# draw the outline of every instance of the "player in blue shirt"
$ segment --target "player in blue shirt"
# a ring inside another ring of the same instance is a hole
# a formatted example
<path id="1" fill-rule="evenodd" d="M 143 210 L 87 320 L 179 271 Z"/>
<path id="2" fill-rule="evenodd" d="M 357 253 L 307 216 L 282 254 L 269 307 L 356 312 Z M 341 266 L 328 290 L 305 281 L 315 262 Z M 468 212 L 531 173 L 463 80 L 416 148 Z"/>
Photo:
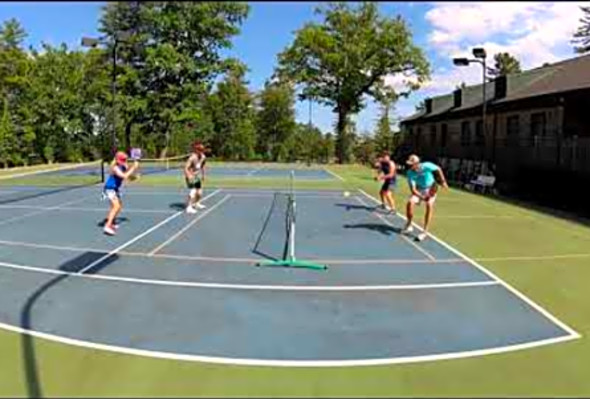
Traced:
<path id="1" fill-rule="evenodd" d="M 110 235 L 115 235 L 118 227 L 114 222 L 117 216 L 120 212 L 122 208 L 122 204 L 119 191 L 124 180 L 133 178 L 135 172 L 139 165 L 137 161 L 129 168 L 127 164 L 127 154 L 120 151 L 116 153 L 110 169 L 110 174 L 104 185 L 103 191 L 103 195 L 110 200 L 111 207 L 108 213 L 106 222 L 104 226 L 104 233 Z"/>
<path id="2" fill-rule="evenodd" d="M 416 204 L 420 204 L 423 201 L 426 205 L 423 233 L 419 234 L 416 238 L 420 242 L 427 237 L 430 224 L 433 214 L 435 202 L 439 184 L 448 189 L 448 185 L 440 167 L 430 162 L 420 162 L 418 155 L 411 155 L 406 163 L 410 167 L 406 175 L 411 193 L 406 209 L 407 217 L 407 223 L 402 232 L 406 234 L 413 231 L 412 223 L 414 214 L 414 208 Z"/>
<path id="3" fill-rule="evenodd" d="M 390 158 L 389 153 L 383 153 L 375 165 L 378 170 L 378 174 L 375 179 L 383 181 L 380 191 L 380 196 L 382 204 L 382 208 L 387 210 L 389 204 L 389 210 L 392 214 L 396 212 L 395 201 L 393 197 L 391 189 L 396 187 L 396 165 Z"/>

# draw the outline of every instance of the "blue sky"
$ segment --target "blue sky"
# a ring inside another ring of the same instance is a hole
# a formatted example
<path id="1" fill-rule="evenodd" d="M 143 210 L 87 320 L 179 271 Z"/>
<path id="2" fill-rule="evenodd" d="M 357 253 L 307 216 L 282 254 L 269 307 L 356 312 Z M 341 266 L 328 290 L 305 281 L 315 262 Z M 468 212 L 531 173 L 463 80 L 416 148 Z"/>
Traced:
<path id="1" fill-rule="evenodd" d="M 446 93 L 462 82 L 476 85 L 481 79 L 481 71 L 475 66 L 455 68 L 450 61 L 454 55 L 469 55 L 471 47 L 484 45 L 490 54 L 505 50 L 519 57 L 524 68 L 536 67 L 545 62 L 552 62 L 573 56 L 570 40 L 581 16 L 580 2 L 487 2 L 379 2 L 380 10 L 388 16 L 401 15 L 407 22 L 413 34 L 415 43 L 424 49 L 433 71 L 431 81 L 408 99 L 400 100 L 396 107 L 396 115 L 401 118 L 412 113 L 417 102 L 425 97 Z M 319 2 L 251 2 L 251 13 L 243 25 L 241 34 L 233 39 L 234 47 L 225 54 L 240 58 L 251 69 L 247 76 L 251 90 L 258 90 L 272 73 L 276 62 L 276 55 L 293 41 L 294 32 L 306 22 L 318 18 L 313 11 Z M 57 45 L 63 42 L 73 48 L 79 47 L 80 37 L 97 35 L 102 2 L 3 2 L 0 6 L 0 22 L 13 17 L 20 21 L 28 33 L 26 44 L 37 47 L 43 42 Z M 377 106 L 369 101 L 367 108 L 356 117 L 358 132 L 372 131 L 379 113 Z M 332 130 L 334 116 L 329 109 L 314 104 L 312 116 L 314 123 L 324 131 Z M 297 103 L 297 120 L 307 123 L 309 116 L 307 103 Z M 389 81 L 395 85 L 399 84 L 399 77 L 388 77 Z"/>

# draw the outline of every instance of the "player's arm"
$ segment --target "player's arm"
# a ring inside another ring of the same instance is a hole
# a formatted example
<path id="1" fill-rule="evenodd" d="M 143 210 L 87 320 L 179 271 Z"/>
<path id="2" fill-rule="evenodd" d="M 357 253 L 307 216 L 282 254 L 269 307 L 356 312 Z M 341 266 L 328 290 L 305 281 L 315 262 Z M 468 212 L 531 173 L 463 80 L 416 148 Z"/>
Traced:
<path id="1" fill-rule="evenodd" d="M 191 179 L 193 178 L 193 174 L 191 170 L 192 161 L 192 157 L 189 157 L 186 163 L 185 162 L 184 171 L 185 176 L 187 179 Z"/>
<path id="2" fill-rule="evenodd" d="M 139 166 L 137 161 L 135 161 L 133 165 L 130 167 L 128 171 L 124 172 L 123 173 L 117 164 L 113 165 L 111 169 L 113 174 L 114 174 L 119 177 L 124 179 L 128 179 L 135 171 L 138 167 Z"/>
<path id="3" fill-rule="evenodd" d="M 437 178 L 438 179 L 436 179 L 439 184 L 446 189 L 448 189 L 448 184 L 444 175 L 442 168 L 439 167 L 434 173 Z"/>
<path id="4" fill-rule="evenodd" d="M 201 173 L 202 177 L 201 179 L 204 183 L 206 175 L 206 160 L 207 159 L 203 160 L 201 167 Z"/>
<path id="5" fill-rule="evenodd" d="M 384 179 L 392 179 L 395 175 L 395 165 L 393 161 L 389 161 L 390 165 L 390 172 L 385 177 L 384 175 Z"/>
<path id="6" fill-rule="evenodd" d="M 425 199 L 423 195 L 418 191 L 415 183 L 412 179 L 408 179 L 409 187 L 412 194 L 413 195 L 423 200 Z"/>

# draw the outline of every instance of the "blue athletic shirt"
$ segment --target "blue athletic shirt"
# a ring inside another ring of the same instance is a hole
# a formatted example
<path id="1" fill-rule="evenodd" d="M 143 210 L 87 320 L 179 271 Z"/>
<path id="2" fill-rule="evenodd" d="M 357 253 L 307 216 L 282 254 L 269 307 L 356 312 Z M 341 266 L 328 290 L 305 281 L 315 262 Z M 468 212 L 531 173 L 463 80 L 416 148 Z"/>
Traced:
<path id="1" fill-rule="evenodd" d="M 429 189 L 436 181 L 434 177 L 434 172 L 440 169 L 438 166 L 430 162 L 422 162 L 417 171 L 411 170 L 411 169 L 407 171 L 407 178 L 409 183 L 415 183 L 417 190 L 422 190 Z"/>
<path id="2" fill-rule="evenodd" d="M 118 191 L 123 182 L 123 178 L 120 177 L 112 173 L 111 173 L 105 183 L 104 190 L 113 190 Z M 118 167 L 121 172 L 125 173 L 127 169 L 125 166 L 121 165 L 117 165 L 114 167 Z"/>

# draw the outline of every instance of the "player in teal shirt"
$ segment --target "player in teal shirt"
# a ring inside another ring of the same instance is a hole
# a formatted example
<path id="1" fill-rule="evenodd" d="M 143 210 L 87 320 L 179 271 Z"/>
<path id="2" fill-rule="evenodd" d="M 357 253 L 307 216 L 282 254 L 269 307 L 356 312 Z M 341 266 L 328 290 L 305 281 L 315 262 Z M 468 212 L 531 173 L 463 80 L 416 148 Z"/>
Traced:
<path id="1" fill-rule="evenodd" d="M 435 201 L 439 183 L 445 188 L 449 188 L 441 168 L 430 162 L 420 162 L 418 155 L 411 155 L 406 163 L 409 167 L 406 176 L 410 187 L 411 195 L 406 207 L 407 220 L 407 224 L 402 232 L 407 234 L 413 231 L 412 223 L 414 214 L 414 209 L 415 205 L 425 201 L 426 207 L 423 232 L 416 237 L 417 241 L 422 241 L 427 237 L 430 224 L 433 214 Z"/>

